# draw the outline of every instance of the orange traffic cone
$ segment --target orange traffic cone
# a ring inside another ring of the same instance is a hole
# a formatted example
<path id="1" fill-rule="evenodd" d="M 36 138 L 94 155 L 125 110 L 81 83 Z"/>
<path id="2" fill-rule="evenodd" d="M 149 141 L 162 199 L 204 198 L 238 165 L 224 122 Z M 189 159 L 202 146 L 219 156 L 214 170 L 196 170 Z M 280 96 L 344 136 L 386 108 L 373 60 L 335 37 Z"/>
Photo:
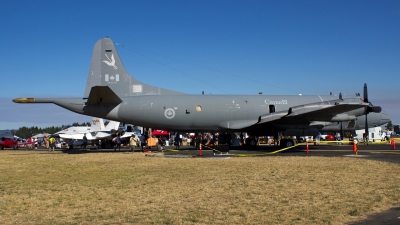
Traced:
<path id="1" fill-rule="evenodd" d="M 357 152 L 357 143 L 355 139 L 353 142 L 353 152 Z"/>
<path id="2" fill-rule="evenodd" d="M 392 138 L 392 144 L 393 150 L 396 150 L 396 145 L 395 140 L 396 139 Z"/>
<path id="3" fill-rule="evenodd" d="M 199 151 L 199 155 L 202 156 L 202 144 L 200 144 Z"/>

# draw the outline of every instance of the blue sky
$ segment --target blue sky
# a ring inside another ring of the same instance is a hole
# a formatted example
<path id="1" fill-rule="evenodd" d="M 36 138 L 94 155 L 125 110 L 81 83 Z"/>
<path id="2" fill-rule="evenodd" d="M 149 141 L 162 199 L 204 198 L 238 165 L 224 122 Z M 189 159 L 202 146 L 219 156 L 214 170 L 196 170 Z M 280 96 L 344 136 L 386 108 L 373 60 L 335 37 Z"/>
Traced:
<path id="1" fill-rule="evenodd" d="M 368 84 L 370 101 L 375 105 L 380 105 L 391 117 L 393 124 L 400 124 L 400 1 L 368 1 L 363 0 L 347 1 L 235 1 L 203 0 L 181 1 L 101 1 L 21 1 L 0 1 L 0 35 L 0 55 L 2 84 L 0 91 L 0 129 L 16 129 L 22 126 L 34 126 L 43 127 L 91 121 L 90 117 L 79 115 L 52 104 L 15 104 L 11 100 L 18 97 L 83 97 L 93 46 L 98 39 L 108 36 L 118 45 L 117 49 L 128 72 L 143 82 L 192 94 L 208 93 L 219 94 L 293 94 L 336 94 L 353 95 L 362 91 L 364 82 Z"/>

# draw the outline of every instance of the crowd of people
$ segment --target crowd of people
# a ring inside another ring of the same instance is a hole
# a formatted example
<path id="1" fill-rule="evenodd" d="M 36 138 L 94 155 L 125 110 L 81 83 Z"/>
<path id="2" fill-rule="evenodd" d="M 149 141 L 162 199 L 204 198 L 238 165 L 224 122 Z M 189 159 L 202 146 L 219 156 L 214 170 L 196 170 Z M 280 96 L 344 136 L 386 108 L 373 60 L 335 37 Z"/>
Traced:
<path id="1" fill-rule="evenodd" d="M 114 149 L 114 151 L 121 151 L 121 148 L 129 148 L 132 152 L 137 151 L 143 151 L 147 148 L 155 147 L 159 150 L 164 150 L 165 146 L 174 146 L 176 150 L 183 146 L 188 145 L 193 146 L 198 149 L 200 144 L 204 146 L 225 145 L 244 145 L 248 136 L 243 134 L 226 132 L 216 133 L 192 133 L 184 135 L 177 133 L 172 133 L 165 135 L 151 136 L 146 133 L 139 134 L 133 134 L 129 137 L 123 138 L 119 135 L 112 138 L 105 138 L 98 140 L 88 140 L 85 133 L 83 134 L 78 146 L 77 140 L 63 140 L 56 136 L 45 134 L 42 138 L 34 136 L 21 140 L 28 149 L 37 149 L 41 146 L 44 147 L 50 151 L 55 151 L 55 148 L 67 148 L 71 149 L 77 147 L 84 151 L 88 151 L 88 146 L 104 149 Z M 280 137 L 266 136 L 264 142 L 271 145 L 279 144 Z M 334 139 L 338 145 L 342 143 L 342 137 L 338 131 L 334 136 Z M 393 133 L 389 131 L 382 131 L 382 133 L 386 133 L 386 140 L 389 140 Z M 320 134 L 316 138 L 317 145 L 320 140 Z M 262 143 L 263 139 L 257 140 Z"/>

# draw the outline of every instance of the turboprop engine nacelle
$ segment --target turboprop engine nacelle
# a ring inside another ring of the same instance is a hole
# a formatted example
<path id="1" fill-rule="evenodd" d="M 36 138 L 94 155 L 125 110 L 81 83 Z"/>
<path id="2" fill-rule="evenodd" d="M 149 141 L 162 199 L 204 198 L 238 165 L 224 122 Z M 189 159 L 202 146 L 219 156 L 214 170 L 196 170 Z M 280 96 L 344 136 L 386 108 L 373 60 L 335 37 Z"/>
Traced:
<path id="1" fill-rule="evenodd" d="M 343 114 L 338 114 L 332 118 L 331 121 L 332 122 L 339 122 L 348 121 L 356 119 L 356 116 L 355 115 Z"/>

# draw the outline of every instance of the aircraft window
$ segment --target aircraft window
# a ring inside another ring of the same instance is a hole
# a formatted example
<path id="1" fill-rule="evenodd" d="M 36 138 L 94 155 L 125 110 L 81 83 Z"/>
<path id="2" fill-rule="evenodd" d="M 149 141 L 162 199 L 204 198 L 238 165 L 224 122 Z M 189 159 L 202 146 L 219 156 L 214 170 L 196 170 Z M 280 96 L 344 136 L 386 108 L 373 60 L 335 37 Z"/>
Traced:
<path id="1" fill-rule="evenodd" d="M 202 111 L 202 107 L 199 105 L 196 106 L 196 111 L 201 112 Z"/>
<path id="2" fill-rule="evenodd" d="M 274 113 L 275 111 L 275 105 L 269 105 L 269 111 L 270 113 Z"/>

